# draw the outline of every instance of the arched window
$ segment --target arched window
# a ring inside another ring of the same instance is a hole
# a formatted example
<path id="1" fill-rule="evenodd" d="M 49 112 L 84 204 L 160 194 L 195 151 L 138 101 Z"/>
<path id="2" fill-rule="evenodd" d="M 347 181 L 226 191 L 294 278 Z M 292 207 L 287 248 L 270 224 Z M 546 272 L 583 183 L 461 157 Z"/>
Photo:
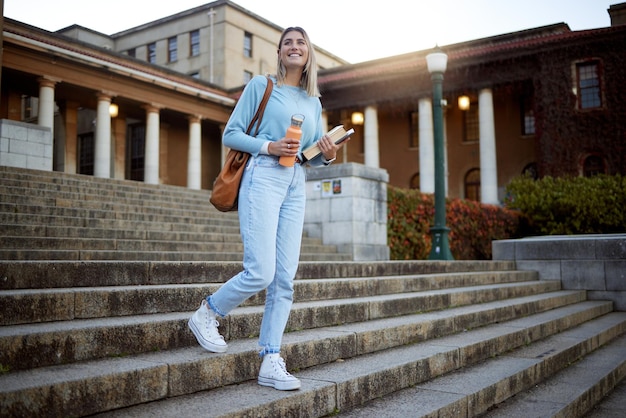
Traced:
<path id="1" fill-rule="evenodd" d="M 606 174 L 606 167 L 604 159 L 601 155 L 594 154 L 586 157 L 583 162 L 583 167 L 582 171 L 584 177 L 589 177 L 600 174 Z"/>
<path id="2" fill-rule="evenodd" d="M 477 201 L 480 201 L 480 194 L 481 190 L 480 179 L 480 169 L 474 168 L 469 170 L 466 174 L 464 178 L 464 194 L 466 199 Z"/>
<path id="3" fill-rule="evenodd" d="M 533 162 L 528 164 L 523 168 L 522 173 L 524 175 L 529 175 L 532 179 L 537 180 L 538 178 L 538 171 L 537 164 Z"/>

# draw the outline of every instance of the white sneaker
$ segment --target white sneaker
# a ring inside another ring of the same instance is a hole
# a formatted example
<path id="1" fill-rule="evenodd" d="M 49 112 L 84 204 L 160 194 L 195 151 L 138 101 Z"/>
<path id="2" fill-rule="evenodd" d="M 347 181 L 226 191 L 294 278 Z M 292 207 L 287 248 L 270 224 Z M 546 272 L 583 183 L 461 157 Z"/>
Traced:
<path id="1" fill-rule="evenodd" d="M 225 352 L 227 349 L 227 345 L 224 340 L 223 336 L 219 334 L 218 329 L 219 323 L 216 319 L 216 313 L 211 310 L 206 300 L 203 301 L 200 307 L 192 316 L 188 322 L 188 326 L 195 336 L 199 344 L 205 349 L 212 352 L 221 353 Z"/>
<path id="2" fill-rule="evenodd" d="M 277 353 L 273 354 L 265 354 L 260 369 L 258 380 L 259 385 L 272 387 L 278 390 L 293 390 L 301 388 L 301 382 L 287 371 L 284 359 Z"/>

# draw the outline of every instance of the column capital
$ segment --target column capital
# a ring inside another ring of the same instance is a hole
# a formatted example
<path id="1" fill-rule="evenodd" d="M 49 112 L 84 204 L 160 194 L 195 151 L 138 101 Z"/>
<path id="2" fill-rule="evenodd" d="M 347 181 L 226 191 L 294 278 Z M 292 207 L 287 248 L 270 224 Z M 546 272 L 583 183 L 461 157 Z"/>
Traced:
<path id="1" fill-rule="evenodd" d="M 149 113 L 159 113 L 161 109 L 163 109 L 165 106 L 153 103 L 147 103 L 141 106 L 141 107 Z"/>
<path id="2" fill-rule="evenodd" d="M 202 120 L 203 119 L 201 115 L 187 115 L 187 119 L 188 119 L 190 123 L 200 123 Z"/>
<path id="3" fill-rule="evenodd" d="M 112 98 L 112 96 L 108 94 L 101 92 L 97 92 L 96 95 L 98 101 L 102 101 L 111 102 Z"/>
<path id="4" fill-rule="evenodd" d="M 105 100 L 110 101 L 118 95 L 114 92 L 101 90 L 101 91 L 96 92 L 96 96 L 98 99 L 99 100 Z"/>
<path id="5" fill-rule="evenodd" d="M 37 79 L 37 80 L 40 86 L 43 87 L 47 87 L 54 88 L 56 84 L 61 82 L 62 80 L 60 79 L 48 76 L 42 76 Z"/>

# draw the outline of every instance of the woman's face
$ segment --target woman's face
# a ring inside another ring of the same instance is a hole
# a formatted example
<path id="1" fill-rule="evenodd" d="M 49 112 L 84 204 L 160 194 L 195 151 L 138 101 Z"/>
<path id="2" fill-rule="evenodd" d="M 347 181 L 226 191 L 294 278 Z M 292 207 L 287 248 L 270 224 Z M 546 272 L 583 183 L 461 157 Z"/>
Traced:
<path id="1" fill-rule="evenodd" d="M 294 30 L 286 33 L 282 39 L 279 51 L 281 61 L 286 68 L 304 68 L 307 62 L 309 52 L 305 37 L 298 31 Z"/>

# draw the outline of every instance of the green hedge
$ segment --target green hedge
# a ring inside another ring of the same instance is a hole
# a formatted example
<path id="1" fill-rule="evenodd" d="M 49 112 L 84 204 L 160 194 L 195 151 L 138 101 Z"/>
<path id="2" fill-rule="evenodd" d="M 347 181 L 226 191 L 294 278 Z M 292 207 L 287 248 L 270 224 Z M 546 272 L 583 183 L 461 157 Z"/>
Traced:
<path id="1" fill-rule="evenodd" d="M 478 260 L 491 259 L 491 241 L 495 240 L 519 237 L 521 227 L 523 220 L 518 212 L 491 205 L 485 205 L 474 201 L 457 199 L 448 199 L 446 205 L 446 226 L 450 228 L 449 237 L 450 250 L 456 260 Z M 428 259 L 431 247 L 430 229 L 434 221 L 434 195 L 424 194 L 416 190 L 402 189 L 388 186 L 388 242 L 390 249 L 390 258 L 394 260 L 417 259 Z"/>
<path id="2" fill-rule="evenodd" d="M 513 180 L 507 187 L 506 207 L 517 210 L 524 214 L 529 221 L 529 235 L 559 235 L 626 232 L 626 178 L 619 176 L 598 175 L 591 177 L 575 177 L 561 178 L 545 177 L 539 180 L 534 180 L 528 177 L 520 177 Z"/>

